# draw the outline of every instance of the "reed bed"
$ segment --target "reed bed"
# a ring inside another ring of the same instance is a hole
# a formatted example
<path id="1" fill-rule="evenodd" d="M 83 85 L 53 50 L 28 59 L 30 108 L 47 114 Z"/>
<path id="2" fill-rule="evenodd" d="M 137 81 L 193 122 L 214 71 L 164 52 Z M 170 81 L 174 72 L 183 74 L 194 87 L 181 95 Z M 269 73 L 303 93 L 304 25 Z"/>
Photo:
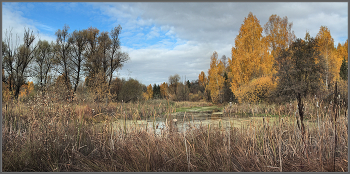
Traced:
<path id="1" fill-rule="evenodd" d="M 200 172 L 233 171 L 258 171 L 269 172 L 290 171 L 294 172 L 307 171 L 329 171 L 348 172 L 348 120 L 347 115 L 340 115 L 336 122 L 332 122 L 332 113 L 318 107 L 310 108 L 310 118 L 318 118 L 317 124 L 305 123 L 306 133 L 302 134 L 296 124 L 294 115 L 295 110 L 290 109 L 291 113 L 289 117 L 282 117 L 276 122 L 270 122 L 267 116 L 262 123 L 250 122 L 239 128 L 230 127 L 226 129 L 210 124 L 180 132 L 176 131 L 176 126 L 172 122 L 158 134 L 154 133 L 156 128 L 150 129 L 138 125 L 126 127 L 122 122 L 116 126 L 111 124 L 115 117 L 131 119 L 154 117 L 166 113 L 175 112 L 176 104 L 171 104 L 166 101 L 155 101 L 147 103 L 113 104 L 104 105 L 100 104 L 82 104 L 47 103 L 40 101 L 33 101 L 33 103 L 7 104 L 3 105 L 2 113 L 3 117 L 2 128 L 2 171 L 24 171 L 37 172 L 41 171 L 68 172 L 114 172 L 118 171 L 163 172 L 178 172 L 193 171 Z M 280 106 L 274 105 L 269 113 L 263 111 L 268 115 L 272 112 L 288 113 L 287 106 Z M 335 123 L 336 127 L 337 145 L 334 141 Z M 287 111 L 282 112 L 279 108 L 283 108 Z M 255 106 L 260 114 L 259 106 Z M 238 107 L 246 108 L 246 105 Z M 102 117 L 98 121 L 96 117 Z M 96 121 L 103 124 L 95 124 Z M 225 109 L 230 109 L 228 105 Z"/>

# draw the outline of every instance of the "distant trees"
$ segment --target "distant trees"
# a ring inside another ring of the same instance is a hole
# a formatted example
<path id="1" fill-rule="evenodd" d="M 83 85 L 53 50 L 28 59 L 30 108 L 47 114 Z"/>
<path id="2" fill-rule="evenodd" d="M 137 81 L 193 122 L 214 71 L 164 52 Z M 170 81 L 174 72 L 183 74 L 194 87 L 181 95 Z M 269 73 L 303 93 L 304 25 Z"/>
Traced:
<path id="1" fill-rule="evenodd" d="M 141 99 L 142 95 L 142 84 L 138 81 L 135 79 L 130 78 L 129 80 L 125 81 L 125 82 L 122 86 L 121 90 L 118 97 L 119 101 L 127 102 L 132 101 L 136 101 L 140 99 Z"/>
<path id="2" fill-rule="evenodd" d="M 174 93 L 176 95 L 177 88 L 180 78 L 181 77 L 177 74 L 169 76 L 169 84 L 168 88 L 170 91 L 170 93 Z"/>
<path id="3" fill-rule="evenodd" d="M 64 84 L 65 88 L 61 85 L 55 86 L 63 90 L 68 90 L 66 94 L 66 99 L 77 91 L 82 75 L 86 75 L 85 84 L 91 92 L 100 98 L 106 94 L 110 94 L 111 84 L 114 72 L 130 59 L 127 53 L 121 51 L 120 46 L 119 35 L 122 29 L 120 25 L 111 30 L 111 33 L 105 32 L 100 33 L 98 29 L 92 27 L 82 30 L 69 33 L 69 25 L 64 25 L 62 29 L 58 29 L 55 33 L 56 37 L 56 42 L 51 44 L 44 40 L 40 40 L 35 44 L 35 35 L 29 29 L 25 29 L 23 43 L 19 43 L 19 36 L 14 37 L 10 31 L 7 31 L 4 40 L 2 41 L 3 71 L 3 82 L 6 86 L 7 90 L 17 99 L 21 88 L 26 82 L 26 78 L 30 76 L 37 78 L 39 90 L 43 91 L 51 79 L 50 73 L 54 71 L 59 77 L 54 81 Z"/>

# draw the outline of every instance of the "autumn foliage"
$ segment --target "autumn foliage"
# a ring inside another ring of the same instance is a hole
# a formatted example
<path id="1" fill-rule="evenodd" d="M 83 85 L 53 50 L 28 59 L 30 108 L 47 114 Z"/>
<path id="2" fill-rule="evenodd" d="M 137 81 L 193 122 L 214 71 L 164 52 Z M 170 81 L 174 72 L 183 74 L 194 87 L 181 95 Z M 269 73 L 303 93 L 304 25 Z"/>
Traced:
<path id="1" fill-rule="evenodd" d="M 274 75 L 275 71 L 273 67 L 274 61 L 273 56 L 268 52 L 268 48 L 267 39 L 262 36 L 263 29 L 260 24 L 259 20 L 251 13 L 246 17 L 235 40 L 235 47 L 232 48 L 232 59 L 228 59 L 230 70 L 229 77 L 231 80 L 231 89 L 235 96 L 240 95 L 241 91 L 246 91 L 246 89 L 242 89 L 242 85 L 246 86 L 251 80 L 259 78 L 263 76 L 269 76 Z"/>
<path id="2" fill-rule="evenodd" d="M 147 85 L 147 91 L 142 94 L 144 99 L 147 100 L 148 100 L 153 98 L 153 91 L 151 83 L 148 87 Z"/>
<path id="3" fill-rule="evenodd" d="M 298 83 L 290 84 L 294 86 L 292 90 L 301 89 L 305 92 L 318 90 L 321 91 L 328 90 L 331 84 L 342 79 L 346 79 L 348 54 L 348 40 L 343 44 L 339 43 L 337 47 L 334 46 L 334 41 L 328 28 L 324 26 L 320 26 L 320 30 L 314 40 L 307 31 L 304 39 L 297 39 L 292 29 L 293 23 L 289 22 L 287 17 L 281 18 L 275 14 L 270 16 L 269 21 L 262 27 L 257 17 L 250 12 L 243 22 L 238 34 L 235 39 L 235 46 L 231 49 L 232 57 L 228 59 L 228 67 L 223 66 L 222 62 L 218 60 L 218 53 L 214 52 L 211 58 L 210 67 L 207 78 L 203 71 L 199 74 L 198 79 L 199 85 L 204 87 L 212 102 L 216 103 L 222 100 L 223 94 L 223 87 L 230 88 L 237 102 L 258 102 L 273 99 L 275 95 L 279 95 L 277 91 L 277 86 L 281 87 L 286 86 L 278 83 L 290 83 L 292 78 L 299 78 Z M 303 58 L 310 60 L 302 65 L 308 65 L 303 67 L 299 62 L 303 62 Z M 308 73 L 311 68 L 319 74 L 316 75 Z M 293 48 L 289 48 L 298 40 L 298 46 L 294 44 Z M 319 67 L 324 67 L 324 71 L 319 71 Z M 315 83 L 317 82 L 317 86 L 311 86 Z M 291 95 L 288 91 L 285 95 Z M 302 49 L 308 49 L 308 52 Z M 287 86 L 285 90 L 290 89 Z"/>
<path id="4" fill-rule="evenodd" d="M 210 69 L 208 71 L 208 81 L 207 90 L 211 91 L 210 92 L 211 99 L 213 103 L 218 103 L 219 101 L 222 102 L 223 89 L 225 80 L 223 76 L 224 74 L 224 66 L 220 59 L 219 61 L 218 59 L 218 55 L 215 51 L 211 57 Z"/>
<path id="5" fill-rule="evenodd" d="M 19 96 L 21 98 L 28 96 L 30 93 L 34 91 L 34 85 L 32 81 L 29 81 L 31 82 L 27 82 L 29 83 L 27 84 L 22 85 Z"/>
<path id="6" fill-rule="evenodd" d="M 255 79 L 252 80 L 248 83 L 243 85 L 239 88 L 238 89 L 235 94 L 238 101 L 239 102 L 245 101 L 248 102 L 252 103 L 264 101 L 268 100 L 271 95 L 271 92 L 276 88 L 277 84 L 277 83 L 272 80 L 271 76 L 264 76 L 266 77 L 262 77 Z"/>

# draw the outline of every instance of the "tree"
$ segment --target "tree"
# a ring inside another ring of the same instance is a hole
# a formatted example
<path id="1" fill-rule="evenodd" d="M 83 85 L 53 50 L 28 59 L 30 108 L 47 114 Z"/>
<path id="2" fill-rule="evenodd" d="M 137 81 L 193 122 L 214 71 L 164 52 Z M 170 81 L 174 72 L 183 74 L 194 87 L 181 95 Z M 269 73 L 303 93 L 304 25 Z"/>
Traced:
<path id="1" fill-rule="evenodd" d="M 117 69 L 122 67 L 124 63 L 128 61 L 130 59 L 129 55 L 125 52 L 121 52 L 120 49 L 120 44 L 119 35 L 122 29 L 122 28 L 119 24 L 118 26 L 111 30 L 110 34 L 111 42 L 111 46 L 109 60 L 109 69 L 107 73 L 109 77 L 109 87 L 113 76 L 114 71 L 118 70 Z"/>
<path id="2" fill-rule="evenodd" d="M 320 53 L 316 47 L 317 43 L 315 39 L 311 38 L 306 41 L 301 39 L 297 39 L 290 47 L 289 49 L 283 49 L 280 55 L 277 59 L 277 63 L 281 65 L 281 66 L 277 74 L 278 78 L 278 84 L 276 89 L 276 93 L 277 97 L 280 97 L 286 101 L 290 100 L 297 99 L 298 105 L 298 109 L 300 118 L 301 126 L 297 124 L 304 134 L 303 117 L 304 109 L 303 98 L 311 94 L 312 95 L 316 94 L 319 90 L 321 82 L 322 73 L 324 72 L 324 64 L 316 62 L 319 60 L 323 62 L 323 58 Z"/>
<path id="3" fill-rule="evenodd" d="M 110 87 L 110 92 L 112 96 L 112 100 L 116 100 L 118 97 L 122 88 L 123 84 L 125 83 L 125 79 L 114 78 L 116 79 L 112 80 Z"/>
<path id="4" fill-rule="evenodd" d="M 121 102 L 121 100 L 126 103 L 130 101 L 136 101 L 141 98 L 142 94 L 142 84 L 138 81 L 134 79 L 131 78 L 123 84 L 122 88 L 118 97 L 118 98 Z"/>
<path id="5" fill-rule="evenodd" d="M 232 57 L 229 61 L 230 71 L 228 74 L 231 82 L 231 89 L 234 94 L 236 93 L 240 86 L 246 84 L 253 79 L 256 78 L 273 75 L 275 72 L 273 65 L 274 61 L 273 56 L 269 54 L 268 50 L 268 46 L 265 38 L 263 38 L 262 33 L 263 30 L 259 23 L 259 20 L 250 12 L 247 18 L 245 18 L 244 22 L 241 27 L 239 33 L 235 39 L 235 47 L 232 48 Z"/>
<path id="6" fill-rule="evenodd" d="M 177 101 L 187 101 L 189 98 L 189 90 L 188 86 L 182 83 L 178 83 L 176 90 L 177 91 L 175 97 L 173 99 Z"/>
<path id="7" fill-rule="evenodd" d="M 49 44 L 48 41 L 44 40 L 44 41 L 39 40 L 39 41 L 37 44 L 38 46 L 34 54 L 35 54 L 35 60 L 36 66 L 34 69 L 37 79 L 38 77 L 40 90 L 44 91 L 43 87 L 44 88 L 48 82 L 49 78 L 49 72 L 51 71 L 54 61 L 53 62 L 54 54 L 54 44 Z"/>
<path id="8" fill-rule="evenodd" d="M 100 31 L 96 28 L 90 27 L 86 30 L 87 34 L 87 43 L 86 50 L 87 50 L 85 54 L 86 60 L 84 67 L 84 71 L 86 72 L 87 77 L 86 81 L 86 85 L 89 87 L 91 87 L 91 82 L 92 84 L 94 80 L 94 76 L 98 74 L 101 69 L 102 65 L 102 63 L 99 57 L 98 46 L 98 41 L 97 43 L 99 32 Z"/>
<path id="9" fill-rule="evenodd" d="M 323 78 L 325 81 L 325 88 L 328 89 L 330 81 L 331 82 L 335 78 L 339 77 L 339 69 L 341 65 L 341 58 L 339 62 L 337 62 L 335 54 L 334 55 L 335 50 L 334 45 L 334 41 L 328 28 L 324 26 L 321 26 L 319 32 L 316 37 L 317 43 L 317 47 L 319 51 L 324 58 L 325 64 L 326 65 L 325 70 L 325 77 Z"/>
<path id="10" fill-rule="evenodd" d="M 339 58 L 343 58 L 342 63 L 341 65 L 339 74 L 341 79 L 346 80 L 347 80 L 348 76 L 348 40 L 345 40 L 347 41 L 343 44 L 341 44 L 339 43 L 336 50 L 337 50 L 337 57 Z"/>
<path id="11" fill-rule="evenodd" d="M 101 72 L 106 78 L 108 82 L 108 86 L 109 90 L 113 78 L 113 74 L 117 69 L 122 67 L 124 63 L 130 59 L 127 53 L 121 52 L 120 47 L 119 35 L 121 30 L 121 25 L 112 29 L 111 33 L 105 32 L 100 33 L 98 29 L 91 27 L 87 29 L 87 50 L 86 54 L 87 60 L 85 64 L 85 71 L 88 77 L 87 85 L 89 86 L 90 81 L 93 81 L 95 75 Z"/>
<path id="12" fill-rule="evenodd" d="M 16 62 L 17 64 L 15 56 L 16 55 L 18 50 L 18 46 L 19 36 L 16 34 L 15 38 L 13 38 L 12 30 L 6 30 L 5 32 L 5 36 L 4 40 L 6 41 L 2 41 L 2 59 L 3 57 L 2 64 L 2 69 L 4 69 L 7 75 L 5 76 L 3 73 L 3 77 L 2 81 L 7 84 L 7 85 L 9 89 L 10 93 L 13 93 L 15 80 L 14 77 L 14 73 L 15 69 L 14 69 Z"/>
<path id="13" fill-rule="evenodd" d="M 266 39 L 269 45 L 270 51 L 274 58 L 276 58 L 282 49 L 285 49 L 289 47 L 289 46 L 295 39 L 294 31 L 292 31 L 292 27 L 293 23 L 289 23 L 287 18 L 286 16 L 282 18 L 274 14 L 269 17 L 269 21 L 264 25 L 264 30 L 266 35 Z M 277 68 L 278 71 L 279 66 L 279 64 L 276 68 Z"/>
<path id="14" fill-rule="evenodd" d="M 153 98 L 156 99 L 157 99 L 161 98 L 160 90 L 160 86 L 155 84 L 153 86 Z"/>
<path id="15" fill-rule="evenodd" d="M 153 98 L 153 91 L 151 83 L 148 87 L 147 85 L 147 91 L 143 93 L 143 96 L 145 100 L 148 100 Z"/>
<path id="16" fill-rule="evenodd" d="M 72 54 L 71 58 L 72 62 L 73 77 L 74 85 L 74 92 L 76 92 L 80 80 L 84 62 L 86 57 L 84 55 L 87 42 L 87 32 L 86 30 L 82 30 L 78 31 L 77 30 L 73 32 L 71 36 L 72 46 L 72 50 L 71 54 Z"/>
<path id="17" fill-rule="evenodd" d="M 223 64 L 225 69 L 226 69 L 227 65 L 227 58 L 224 54 L 221 58 L 221 60 Z"/>
<path id="18" fill-rule="evenodd" d="M 224 67 L 224 66 L 220 59 L 220 61 L 218 61 L 218 55 L 215 51 L 211 57 L 210 69 L 208 71 L 208 83 L 207 88 L 210 92 L 211 99 L 213 103 L 216 103 L 221 102 L 221 104 L 223 100 L 222 96 L 223 94 L 224 80 L 225 82 L 224 76 L 223 78 L 225 68 Z"/>
<path id="19" fill-rule="evenodd" d="M 15 54 L 13 63 L 14 61 L 13 75 L 15 92 L 14 95 L 17 100 L 19 95 L 21 86 L 25 84 L 27 76 L 28 78 L 29 76 L 28 67 L 29 65 L 35 57 L 34 55 L 34 51 L 35 51 L 37 46 L 35 45 L 34 47 L 33 43 L 35 39 L 35 37 L 32 30 L 31 32 L 29 28 L 25 29 L 24 33 L 23 42 L 24 42 L 19 48 L 18 46 L 18 51 L 16 55 Z"/>
<path id="20" fill-rule="evenodd" d="M 65 24 L 62 30 L 58 29 L 55 34 L 57 36 L 56 43 L 56 63 L 58 67 L 57 67 L 56 71 L 61 75 L 63 75 L 64 79 L 64 85 L 65 83 L 67 90 L 71 84 L 70 79 L 71 68 L 70 55 L 72 41 L 70 38 L 68 31 L 69 30 L 69 26 Z"/>
<path id="21" fill-rule="evenodd" d="M 341 65 L 339 74 L 342 80 L 348 80 L 348 64 L 345 58 L 344 58 L 342 62 L 342 65 Z"/>
<path id="22" fill-rule="evenodd" d="M 344 59 L 345 58 L 347 62 L 348 60 L 348 40 L 346 40 L 346 42 L 344 44 L 338 43 L 337 50 L 336 48 L 337 52 L 338 58 Z"/>
<path id="23" fill-rule="evenodd" d="M 204 72 L 202 70 L 201 73 L 199 75 L 198 79 L 199 85 L 201 88 L 202 89 L 201 92 L 204 92 L 204 90 L 207 84 L 208 80 Z"/>
<path id="24" fill-rule="evenodd" d="M 167 92 L 168 88 L 168 84 L 165 82 L 163 82 L 160 86 L 160 90 L 161 98 L 165 98 L 169 97 Z"/>
<path id="25" fill-rule="evenodd" d="M 181 77 L 177 74 L 173 75 L 172 77 L 172 74 L 169 78 L 169 88 L 167 88 L 171 91 L 169 92 L 176 95 L 176 91 L 178 83 L 179 83 L 180 78 Z"/>

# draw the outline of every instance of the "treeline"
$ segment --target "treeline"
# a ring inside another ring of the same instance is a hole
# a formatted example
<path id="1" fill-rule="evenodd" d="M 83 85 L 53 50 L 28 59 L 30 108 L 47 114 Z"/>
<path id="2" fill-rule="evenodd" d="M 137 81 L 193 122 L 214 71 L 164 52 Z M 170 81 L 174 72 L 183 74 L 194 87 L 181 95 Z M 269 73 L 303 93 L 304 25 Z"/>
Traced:
<path id="1" fill-rule="evenodd" d="M 214 103 L 231 102 L 281 102 L 294 100 L 300 97 L 315 96 L 323 99 L 329 97 L 336 82 L 340 91 L 339 96 L 347 102 L 348 40 L 344 43 L 336 46 L 329 30 L 326 26 L 322 26 L 314 39 L 307 31 L 304 38 L 296 38 L 292 29 L 292 24 L 286 16 L 282 18 L 276 15 L 271 15 L 268 22 L 264 26 L 260 26 L 260 21 L 250 12 L 245 19 L 235 39 L 235 45 L 231 51 L 231 58 L 223 55 L 220 59 L 215 51 L 211 57 L 210 66 L 207 72 L 202 71 L 199 75 L 197 80 L 190 81 L 181 79 L 178 74 L 170 76 L 168 81 L 159 85 L 151 84 L 147 86 L 132 78 L 127 80 L 113 77 L 113 73 L 129 59 L 128 53 L 121 52 L 120 47 L 119 34 L 121 30 L 120 25 L 109 32 L 101 32 L 97 29 L 91 27 L 85 30 L 68 33 L 69 26 L 64 26 L 62 30 L 57 30 L 56 34 L 57 38 L 56 43 L 49 43 L 45 41 L 40 41 L 34 46 L 33 42 L 36 37 L 27 29 L 24 35 L 24 43 L 18 47 L 13 46 L 11 38 L 11 32 L 7 33 L 3 45 L 2 53 L 3 57 L 3 96 L 8 97 L 28 96 L 34 88 L 44 93 L 49 88 L 63 99 L 71 99 L 78 94 L 85 94 L 84 98 L 88 96 L 95 101 L 121 101 L 125 102 L 141 100 L 160 99 L 169 99 L 175 101 L 210 101 Z M 36 85 L 25 81 L 26 77 L 31 75 L 39 81 Z M 54 80 L 52 72 L 59 73 L 58 77 Z M 82 74 L 86 77 L 84 82 L 79 82 Z M 32 70 L 26 67 L 32 64 Z"/>
<path id="2" fill-rule="evenodd" d="M 43 94 L 46 92 L 55 92 L 59 98 L 68 100 L 73 98 L 79 88 L 89 92 L 95 101 L 100 100 L 105 97 L 105 93 L 110 93 L 113 74 L 117 69 L 122 67 L 124 63 L 130 59 L 127 53 L 121 51 L 120 44 L 119 35 L 122 29 L 120 25 L 114 28 L 109 32 L 105 31 L 101 32 L 96 28 L 91 27 L 87 29 L 77 30 L 69 33 L 69 26 L 65 25 L 62 30 L 58 29 L 55 34 L 56 36 L 56 42 L 49 42 L 45 40 L 39 40 L 34 44 L 37 37 L 30 29 L 25 29 L 23 39 L 23 43 L 19 43 L 19 35 L 14 36 L 10 29 L 6 31 L 4 40 L 2 42 L 2 89 L 3 101 L 13 98 L 18 99 L 18 97 L 27 96 L 35 89 Z M 28 77 L 32 78 L 38 83 L 27 82 Z M 85 77 L 85 81 L 81 82 L 81 77 Z"/>
<path id="3" fill-rule="evenodd" d="M 235 45 L 232 49 L 230 58 L 223 55 L 219 60 L 217 51 L 213 53 L 207 75 L 203 70 L 199 75 L 197 80 L 191 82 L 178 83 L 179 76 L 175 78 L 171 76 L 168 83 L 163 83 L 160 87 L 161 91 L 159 95 L 157 90 L 153 90 L 153 94 L 155 93 L 162 98 L 168 97 L 174 100 L 189 100 L 196 101 L 203 100 L 210 101 L 214 103 L 221 103 L 230 101 L 255 103 L 256 102 L 283 102 L 292 100 L 299 97 L 315 96 L 322 99 L 329 97 L 336 82 L 340 91 L 339 95 L 345 102 L 347 101 L 348 47 L 348 39 L 344 44 L 338 43 L 337 47 L 334 46 L 334 41 L 329 30 L 326 26 L 321 26 L 319 31 L 315 38 L 311 37 L 307 31 L 304 39 L 296 38 L 292 29 L 292 23 L 288 22 L 287 16 L 282 18 L 276 15 L 271 15 L 268 22 L 262 27 L 259 21 L 251 12 L 248 17 L 246 17 L 235 39 Z M 152 98 L 151 84 L 143 95 Z"/>
<path id="4" fill-rule="evenodd" d="M 328 28 L 323 25 L 314 39 L 307 31 L 304 39 L 296 38 L 292 29 L 292 23 L 289 22 L 287 17 L 282 18 L 276 15 L 271 15 L 268 22 L 262 27 L 256 17 L 250 12 L 247 18 L 246 17 L 235 40 L 235 45 L 232 49 L 232 53 L 231 58 L 223 57 L 220 61 L 215 51 L 211 58 L 210 68 L 207 77 L 203 71 L 199 75 L 199 81 L 214 103 L 225 101 L 225 97 L 228 89 L 233 93 L 234 101 L 239 102 L 258 102 L 262 101 L 277 102 L 289 101 L 295 99 L 299 96 L 305 97 L 310 96 L 324 97 L 332 92 L 335 82 L 337 82 L 343 99 L 347 101 L 347 88 L 348 40 L 343 44 L 338 43 L 337 47 L 334 46 L 334 41 Z"/>

